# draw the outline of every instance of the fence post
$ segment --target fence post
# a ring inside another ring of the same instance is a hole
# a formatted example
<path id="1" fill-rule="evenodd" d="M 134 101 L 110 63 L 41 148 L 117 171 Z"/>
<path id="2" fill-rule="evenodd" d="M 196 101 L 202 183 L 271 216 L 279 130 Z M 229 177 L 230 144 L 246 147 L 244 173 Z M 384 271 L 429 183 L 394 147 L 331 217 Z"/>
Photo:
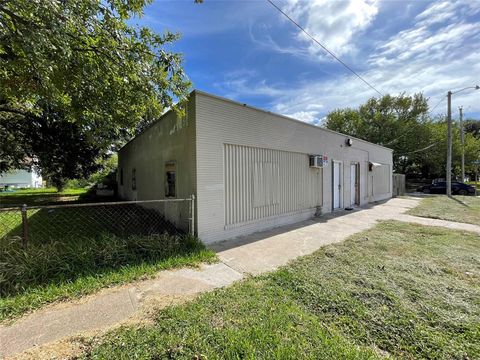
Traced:
<path id="1" fill-rule="evenodd" d="M 191 197 L 191 235 L 194 236 L 195 236 L 195 195 L 192 194 Z"/>
<path id="2" fill-rule="evenodd" d="M 23 247 L 25 248 L 27 247 L 28 239 L 28 222 L 27 209 L 27 205 L 25 204 L 24 203 L 21 210 L 22 218 L 22 239 Z"/>

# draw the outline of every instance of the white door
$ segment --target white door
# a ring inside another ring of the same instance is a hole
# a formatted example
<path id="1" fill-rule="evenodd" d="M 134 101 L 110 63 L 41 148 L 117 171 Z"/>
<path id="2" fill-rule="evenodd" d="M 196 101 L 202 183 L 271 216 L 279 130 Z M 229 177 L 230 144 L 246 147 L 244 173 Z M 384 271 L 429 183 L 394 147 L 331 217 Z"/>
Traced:
<path id="1" fill-rule="evenodd" d="M 333 164 L 333 209 L 339 209 L 341 206 L 341 163 L 339 162 L 334 161 Z"/>
<path id="2" fill-rule="evenodd" d="M 350 203 L 352 207 L 353 206 L 357 204 L 357 165 L 355 164 L 351 164 L 350 177 L 350 191 L 351 199 Z"/>

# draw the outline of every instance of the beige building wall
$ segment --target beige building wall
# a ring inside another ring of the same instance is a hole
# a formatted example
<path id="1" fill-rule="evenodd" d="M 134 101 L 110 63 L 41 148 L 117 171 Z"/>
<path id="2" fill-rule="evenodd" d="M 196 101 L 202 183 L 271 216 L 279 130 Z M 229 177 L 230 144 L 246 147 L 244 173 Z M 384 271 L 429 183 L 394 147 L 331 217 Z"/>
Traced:
<path id="1" fill-rule="evenodd" d="M 175 164 L 177 198 L 186 198 L 196 194 L 196 227 L 198 235 L 206 244 L 253 232 L 306 219 L 320 213 L 332 212 L 332 161 L 340 162 L 341 174 L 341 187 L 340 208 L 351 206 L 350 164 L 358 164 L 359 174 L 359 205 L 388 198 L 392 196 L 392 150 L 353 138 L 352 146 L 346 146 L 347 136 L 279 115 L 271 113 L 198 91 L 194 91 L 190 96 L 186 117 L 180 120 L 174 112 L 168 113 L 121 149 L 119 153 L 119 196 L 128 200 L 165 199 L 166 164 Z M 189 209 L 183 204 L 168 204 L 167 218 L 183 227 L 188 226 Z M 328 155 L 328 163 L 323 169 L 309 168 L 308 154 Z M 135 168 L 136 189 L 132 189 L 132 172 Z M 121 173 L 123 173 L 123 184 L 120 184 Z M 369 163 L 376 165 L 369 170 Z"/>
<path id="2" fill-rule="evenodd" d="M 391 182 L 392 150 L 354 138 L 352 147 L 346 145 L 347 136 L 282 116 L 257 109 L 195 90 L 196 114 L 198 233 L 200 238 L 207 243 L 309 218 L 318 211 L 317 207 L 302 199 L 321 199 L 321 213 L 332 212 L 332 160 L 341 161 L 341 209 L 350 205 L 350 171 L 352 163 L 359 163 L 359 179 L 360 205 L 391 197 L 392 187 Z M 277 172 L 290 166 L 291 170 L 283 174 L 279 181 L 285 182 L 285 174 L 292 177 L 291 182 L 298 182 L 297 193 L 292 193 L 290 186 L 278 193 L 280 197 L 293 196 L 290 201 L 298 203 L 292 207 L 284 203 L 289 199 L 272 201 L 261 209 L 254 205 L 253 192 L 248 190 L 255 178 L 254 172 L 259 162 L 255 159 L 262 151 L 277 160 L 264 159 L 265 172 Z M 320 171 L 321 180 L 318 187 L 305 185 L 314 183 L 311 178 L 316 170 L 308 167 L 308 154 L 324 154 L 328 156 L 328 165 Z M 284 160 L 296 156 L 300 162 L 295 169 Z M 377 164 L 369 171 L 369 162 Z M 240 207 L 233 213 L 231 207 Z M 282 207 L 288 211 L 274 210 Z M 233 180 L 241 183 L 228 183 Z M 283 159 L 279 154 L 285 154 Z M 232 215 L 237 217 L 232 221 Z"/>
<path id="3" fill-rule="evenodd" d="M 146 130 L 124 146 L 119 152 L 117 177 L 119 186 L 118 191 L 121 198 L 127 200 L 153 200 L 166 198 L 166 171 L 167 163 L 170 169 L 173 163 L 176 173 L 176 199 L 187 198 L 196 193 L 196 148 L 195 125 L 195 102 L 193 98 L 188 103 L 185 117 L 181 118 L 173 111 L 168 112 Z M 169 220 L 188 231 L 189 206 L 188 202 L 170 202 L 166 204 L 155 204 L 156 209 L 161 208 Z M 136 190 L 132 186 L 132 173 L 135 168 Z M 123 185 L 121 180 L 123 172 Z"/>

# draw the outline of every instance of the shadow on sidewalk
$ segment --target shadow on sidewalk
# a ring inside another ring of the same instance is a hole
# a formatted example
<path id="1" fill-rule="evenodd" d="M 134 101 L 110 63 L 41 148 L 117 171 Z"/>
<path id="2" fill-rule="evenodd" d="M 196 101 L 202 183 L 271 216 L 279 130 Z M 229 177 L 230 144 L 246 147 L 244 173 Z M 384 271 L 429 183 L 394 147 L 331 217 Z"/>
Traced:
<path id="1" fill-rule="evenodd" d="M 278 226 L 270 229 L 261 231 L 246 235 L 244 235 L 206 245 L 207 247 L 216 252 L 225 251 L 260 241 L 274 236 L 308 227 L 315 224 L 322 223 L 327 223 L 332 220 L 341 217 L 346 217 L 349 215 L 365 210 L 371 209 L 377 206 L 387 204 L 391 199 L 373 202 L 359 207 L 356 207 L 351 210 L 346 210 L 342 209 L 316 217 L 291 224 Z"/>

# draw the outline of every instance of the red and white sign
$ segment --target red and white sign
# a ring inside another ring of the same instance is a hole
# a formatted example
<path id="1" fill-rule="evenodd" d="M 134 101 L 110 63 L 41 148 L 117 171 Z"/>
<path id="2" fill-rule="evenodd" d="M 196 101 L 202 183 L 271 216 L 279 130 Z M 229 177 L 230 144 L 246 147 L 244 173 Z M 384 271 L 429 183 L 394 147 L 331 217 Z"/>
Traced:
<path id="1" fill-rule="evenodd" d="M 323 157 L 323 167 L 329 166 L 328 165 L 328 156 L 324 154 Z"/>

